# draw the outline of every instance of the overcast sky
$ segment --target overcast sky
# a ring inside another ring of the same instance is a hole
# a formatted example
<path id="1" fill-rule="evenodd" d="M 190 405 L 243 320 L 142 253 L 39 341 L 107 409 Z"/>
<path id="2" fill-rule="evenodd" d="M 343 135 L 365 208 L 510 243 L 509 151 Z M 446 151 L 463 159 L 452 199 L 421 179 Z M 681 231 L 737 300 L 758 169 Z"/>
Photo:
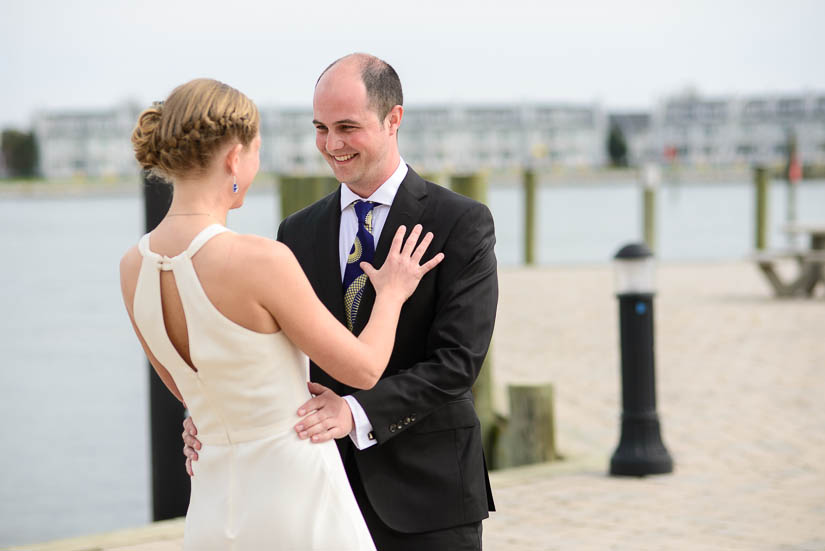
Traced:
<path id="1" fill-rule="evenodd" d="M 610 109 L 648 108 L 664 96 L 691 87 L 706 95 L 813 90 L 825 92 L 825 0 L 589 0 L 555 1 L 500 0 L 334 1 L 166 0 L 0 0 L 0 126 L 28 127 L 34 110 L 104 108 L 129 99 L 143 104 L 166 97 L 173 87 L 195 77 L 207 76 L 222 80 L 246 93 L 261 106 L 310 106 L 314 82 L 326 64 L 348 52 L 366 51 L 388 60 L 401 75 L 407 106 L 438 102 L 552 101 L 597 102 Z"/>

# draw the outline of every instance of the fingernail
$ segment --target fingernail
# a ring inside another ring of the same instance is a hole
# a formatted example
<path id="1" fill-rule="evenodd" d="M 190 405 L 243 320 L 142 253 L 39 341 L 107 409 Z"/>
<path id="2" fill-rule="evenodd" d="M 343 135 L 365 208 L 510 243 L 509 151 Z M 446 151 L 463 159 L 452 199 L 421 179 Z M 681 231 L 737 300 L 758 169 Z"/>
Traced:
<path id="1" fill-rule="evenodd" d="M 304 426 L 300 424 L 296 426 L 296 430 L 300 432 L 304 430 Z"/>
<path id="2" fill-rule="evenodd" d="M 298 411 L 298 415 L 301 416 L 303 416 L 305 414 L 305 410 L 303 409 L 299 409 Z"/>
<path id="3" fill-rule="evenodd" d="M 313 436 L 312 439 L 314 441 L 318 441 L 319 437 L 317 436 Z"/>
<path id="4" fill-rule="evenodd" d="M 302 439 L 307 437 L 307 432 L 301 432 L 299 435 Z"/>

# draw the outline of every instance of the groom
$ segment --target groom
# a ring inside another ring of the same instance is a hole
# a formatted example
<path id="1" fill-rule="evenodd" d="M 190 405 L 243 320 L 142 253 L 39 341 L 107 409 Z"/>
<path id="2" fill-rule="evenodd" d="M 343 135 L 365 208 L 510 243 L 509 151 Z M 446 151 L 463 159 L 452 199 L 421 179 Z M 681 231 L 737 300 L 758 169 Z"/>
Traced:
<path id="1" fill-rule="evenodd" d="M 435 237 L 422 263 L 439 251 L 446 253 L 443 262 L 425 277 L 402 309 L 393 353 L 384 375 L 372 389 L 357 390 L 338 383 L 312 363 L 310 390 L 315 397 L 299 408 L 300 422 L 294 427 L 300 437 L 318 443 L 335 437 L 354 493 L 379 551 L 456 551 L 481 549 L 481 522 L 494 507 L 482 450 L 479 420 L 473 406 L 471 390 L 488 349 L 494 324 L 498 294 L 493 220 L 487 207 L 422 179 L 400 159 L 397 137 L 404 113 L 400 80 L 390 65 L 368 54 L 352 54 L 336 61 L 323 72 L 316 85 L 313 104 L 316 145 L 342 185 L 337 191 L 282 221 L 277 237 L 294 252 L 319 298 L 336 317 L 358 335 L 367 322 L 376 293 L 368 282 L 356 301 L 347 260 L 357 235 L 373 234 L 374 266 L 381 267 L 397 227 L 420 224 Z M 186 422 L 187 457 L 194 457 L 191 421 Z"/>

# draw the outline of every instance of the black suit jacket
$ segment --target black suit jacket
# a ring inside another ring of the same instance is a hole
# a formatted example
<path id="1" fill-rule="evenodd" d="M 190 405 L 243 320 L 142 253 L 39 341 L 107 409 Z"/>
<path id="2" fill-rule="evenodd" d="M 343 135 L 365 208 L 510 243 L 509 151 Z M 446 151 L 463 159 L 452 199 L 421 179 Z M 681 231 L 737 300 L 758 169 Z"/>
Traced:
<path id="1" fill-rule="evenodd" d="M 426 276 L 402 309 L 392 356 L 381 379 L 372 390 L 357 390 L 335 381 L 313 363 L 310 377 L 341 395 L 353 394 L 368 415 L 378 444 L 359 452 L 348 437 L 337 441 L 344 458 L 353 453 L 366 493 L 378 516 L 392 529 L 406 533 L 425 532 L 482 520 L 494 506 L 482 450 L 480 426 L 472 401 L 471 388 L 481 369 L 493 332 L 498 294 L 494 225 L 489 209 L 484 205 L 424 180 L 410 168 L 396 195 L 378 243 L 373 264 L 379 268 L 386 257 L 392 238 L 400 224 L 410 228 L 418 222 L 435 235 L 423 262 L 443 250 L 446 259 Z M 277 238 L 291 248 L 321 301 L 343 324 L 345 320 L 339 256 L 340 189 L 282 221 Z M 356 335 L 366 326 L 375 297 L 375 290 L 367 283 L 354 328 Z"/>

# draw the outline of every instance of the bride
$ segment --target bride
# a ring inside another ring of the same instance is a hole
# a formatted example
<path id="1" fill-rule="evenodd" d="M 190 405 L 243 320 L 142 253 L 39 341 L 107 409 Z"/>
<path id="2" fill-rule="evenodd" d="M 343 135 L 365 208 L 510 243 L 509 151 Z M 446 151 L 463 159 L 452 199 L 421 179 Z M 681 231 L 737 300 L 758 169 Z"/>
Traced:
<path id="1" fill-rule="evenodd" d="M 240 207 L 259 166 L 259 114 L 254 104 L 240 92 L 215 80 L 197 79 L 177 87 L 166 101 L 142 112 L 131 138 L 139 164 L 174 182 L 174 197 L 168 213 L 158 227 L 125 253 L 120 266 L 123 298 L 138 339 L 165 386 L 197 417 L 201 444 L 185 526 L 184 548 L 195 550 L 371 550 L 375 549 L 353 496 L 334 442 L 314 444 L 299 439 L 292 427 L 297 421 L 296 409 L 309 398 L 307 355 L 335 379 L 359 389 L 375 385 L 390 357 L 400 310 L 423 276 L 443 259 L 441 252 L 424 265 L 419 264 L 433 236 L 416 226 L 405 241 L 403 226 L 394 237 L 389 255 L 380 270 L 360 263 L 377 294 L 368 325 L 357 338 L 338 322 L 317 298 L 294 256 L 285 245 L 257 236 L 236 234 L 224 227 L 228 210 Z"/>

